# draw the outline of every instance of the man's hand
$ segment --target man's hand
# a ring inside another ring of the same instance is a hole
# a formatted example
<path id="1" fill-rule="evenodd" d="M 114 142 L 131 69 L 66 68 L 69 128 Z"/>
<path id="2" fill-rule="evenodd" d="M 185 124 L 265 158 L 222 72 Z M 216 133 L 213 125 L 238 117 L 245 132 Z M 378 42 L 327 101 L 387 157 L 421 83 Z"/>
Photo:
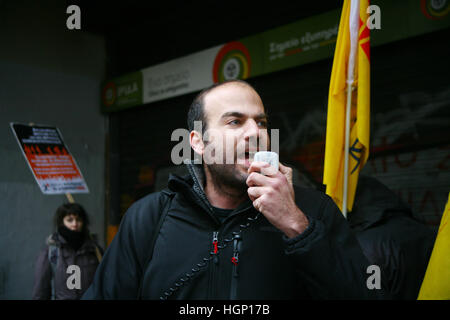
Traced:
<path id="1" fill-rule="evenodd" d="M 246 182 L 248 186 L 248 195 L 253 202 L 253 206 L 265 216 L 275 227 L 283 232 L 287 237 L 292 238 L 298 235 L 304 231 L 308 225 L 308 220 L 302 211 L 295 205 L 295 196 L 292 181 L 292 169 L 279 163 L 279 171 L 274 172 L 275 170 L 271 172 L 268 164 L 264 162 L 257 162 L 253 161 L 248 169 L 249 175 Z M 273 174 L 267 175 L 263 175 L 259 172 L 270 172 Z"/>

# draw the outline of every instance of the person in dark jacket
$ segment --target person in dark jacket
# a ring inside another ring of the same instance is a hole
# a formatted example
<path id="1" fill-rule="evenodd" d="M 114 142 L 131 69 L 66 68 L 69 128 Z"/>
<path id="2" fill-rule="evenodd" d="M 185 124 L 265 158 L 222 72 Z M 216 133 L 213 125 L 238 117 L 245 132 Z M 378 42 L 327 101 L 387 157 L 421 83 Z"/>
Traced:
<path id="1" fill-rule="evenodd" d="M 54 221 L 57 230 L 47 238 L 45 247 L 43 248 L 38 256 L 35 268 L 35 279 L 32 296 L 33 300 L 46 300 L 50 299 L 61 300 L 75 300 L 80 299 L 91 283 L 98 265 L 101 258 L 102 250 L 96 242 L 91 237 L 89 231 L 89 218 L 85 210 L 80 204 L 74 203 L 60 205 L 55 214 Z"/>
<path id="2" fill-rule="evenodd" d="M 375 178 L 369 176 L 361 175 L 359 178 L 353 210 L 348 214 L 348 220 L 358 239 L 365 254 L 372 263 L 380 267 L 382 280 L 392 299 L 416 300 L 418 295 L 437 234 L 437 230 L 420 222 L 413 217 L 411 209 L 391 190 Z"/>
<path id="3" fill-rule="evenodd" d="M 260 97 L 247 82 L 234 80 L 215 85 L 201 92 L 193 102 L 188 114 L 190 146 L 203 159 L 202 164 L 186 164 L 190 174 L 182 177 L 170 175 L 167 189 L 149 195 L 134 203 L 127 212 L 97 271 L 93 283 L 82 299 L 329 299 L 378 299 L 384 295 L 384 289 L 372 290 L 367 287 L 367 269 L 370 264 L 338 208 L 326 194 L 313 190 L 294 187 L 292 183 L 292 170 L 280 163 L 279 171 L 268 172 L 268 164 L 252 161 L 250 141 L 261 140 L 268 141 L 267 116 Z M 221 162 L 220 154 L 225 155 L 232 150 L 234 163 Z M 224 135 L 205 139 L 204 130 L 214 130 Z M 194 121 L 202 121 L 203 130 L 194 129 Z"/>

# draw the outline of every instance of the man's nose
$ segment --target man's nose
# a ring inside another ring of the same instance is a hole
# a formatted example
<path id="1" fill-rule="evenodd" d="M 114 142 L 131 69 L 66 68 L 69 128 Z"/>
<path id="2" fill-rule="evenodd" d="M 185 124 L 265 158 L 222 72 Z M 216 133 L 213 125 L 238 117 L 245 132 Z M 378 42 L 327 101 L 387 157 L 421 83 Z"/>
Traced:
<path id="1" fill-rule="evenodd" d="M 245 139 L 248 140 L 252 137 L 254 138 L 258 138 L 259 136 L 259 131 L 260 129 L 256 121 L 252 119 L 249 119 L 247 122 L 246 126 L 245 135 Z"/>

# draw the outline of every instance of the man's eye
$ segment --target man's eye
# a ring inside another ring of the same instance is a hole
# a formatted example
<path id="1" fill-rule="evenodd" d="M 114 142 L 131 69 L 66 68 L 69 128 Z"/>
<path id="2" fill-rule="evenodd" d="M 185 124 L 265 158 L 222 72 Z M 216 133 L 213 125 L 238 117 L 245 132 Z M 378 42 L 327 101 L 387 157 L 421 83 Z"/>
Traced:
<path id="1" fill-rule="evenodd" d="M 260 121 L 259 120 L 258 125 L 265 128 L 266 126 L 267 128 L 267 121 Z"/>
<path id="2" fill-rule="evenodd" d="M 239 120 L 235 119 L 236 120 L 232 120 L 228 122 L 228 124 L 235 125 L 239 124 L 241 122 Z"/>

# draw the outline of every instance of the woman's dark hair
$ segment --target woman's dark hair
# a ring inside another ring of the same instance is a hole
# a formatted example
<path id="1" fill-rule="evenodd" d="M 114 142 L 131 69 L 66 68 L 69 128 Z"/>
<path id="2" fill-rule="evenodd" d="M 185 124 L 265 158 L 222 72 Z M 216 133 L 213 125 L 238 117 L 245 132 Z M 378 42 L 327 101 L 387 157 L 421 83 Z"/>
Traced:
<path id="1" fill-rule="evenodd" d="M 54 218 L 54 223 L 56 228 L 57 228 L 63 225 L 63 220 L 67 215 L 71 215 L 78 216 L 83 222 L 83 230 L 86 232 L 90 223 L 88 215 L 84 208 L 79 204 L 77 203 L 66 203 L 57 208 Z"/>

